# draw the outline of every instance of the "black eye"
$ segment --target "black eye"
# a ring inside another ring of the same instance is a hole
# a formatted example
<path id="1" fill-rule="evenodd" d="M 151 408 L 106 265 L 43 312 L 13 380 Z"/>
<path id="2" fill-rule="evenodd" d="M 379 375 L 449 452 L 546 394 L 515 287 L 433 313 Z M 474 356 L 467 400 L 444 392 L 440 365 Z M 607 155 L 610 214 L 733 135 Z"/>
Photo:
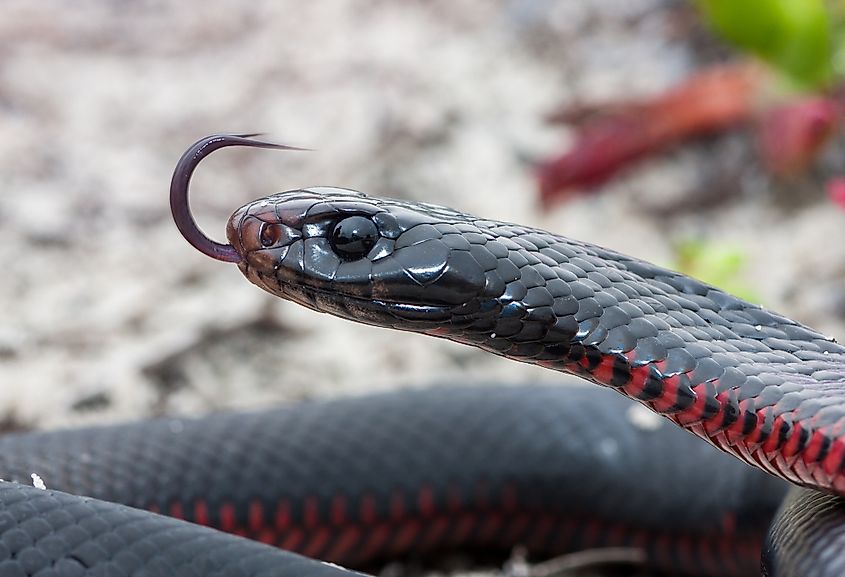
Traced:
<path id="1" fill-rule="evenodd" d="M 282 230 L 280 226 L 276 224 L 266 223 L 266 222 L 261 225 L 259 235 L 259 239 L 262 246 L 266 248 L 275 245 L 280 239 L 282 235 Z"/>
<path id="2" fill-rule="evenodd" d="M 361 216 L 352 216 L 339 221 L 335 226 L 331 238 L 331 243 L 336 253 L 343 258 L 349 260 L 356 260 L 362 258 L 372 249 L 379 237 L 378 229 L 371 219 Z"/>

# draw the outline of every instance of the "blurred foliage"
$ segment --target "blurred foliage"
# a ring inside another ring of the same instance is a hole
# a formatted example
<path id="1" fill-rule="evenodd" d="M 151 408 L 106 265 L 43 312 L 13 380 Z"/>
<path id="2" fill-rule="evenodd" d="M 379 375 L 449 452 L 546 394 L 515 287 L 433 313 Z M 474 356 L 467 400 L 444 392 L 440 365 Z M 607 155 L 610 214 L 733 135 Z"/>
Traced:
<path id="1" fill-rule="evenodd" d="M 830 6 L 832 43 L 832 65 L 835 78 L 841 79 L 845 77 L 845 0 L 827 0 Z"/>
<path id="2" fill-rule="evenodd" d="M 759 295 L 743 280 L 743 270 L 747 261 L 745 253 L 739 247 L 722 244 L 716 245 L 701 240 L 692 239 L 682 241 L 674 246 L 675 255 L 672 269 L 722 289 L 752 303 L 760 303 Z"/>
<path id="3" fill-rule="evenodd" d="M 845 74 L 845 43 L 843 21 L 845 14 L 845 0 L 696 0 L 704 16 L 721 36 L 741 49 L 751 53 L 766 61 L 800 86 L 806 88 L 821 88 L 829 86 L 837 75 Z"/>

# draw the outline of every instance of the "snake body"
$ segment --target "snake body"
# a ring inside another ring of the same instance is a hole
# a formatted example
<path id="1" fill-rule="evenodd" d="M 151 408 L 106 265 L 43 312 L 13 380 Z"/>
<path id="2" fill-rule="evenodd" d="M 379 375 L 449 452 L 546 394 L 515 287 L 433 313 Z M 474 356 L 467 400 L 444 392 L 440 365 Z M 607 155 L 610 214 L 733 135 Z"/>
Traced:
<path id="1" fill-rule="evenodd" d="M 538 229 L 481 218 L 431 204 L 369 197 L 359 192 L 333 188 L 313 188 L 277 194 L 246 205 L 233 214 L 227 227 L 228 246 L 213 242 L 198 230 L 186 206 L 190 177 L 199 162 L 216 148 L 235 145 L 273 148 L 273 144 L 251 140 L 250 136 L 215 135 L 197 142 L 178 162 L 171 188 L 171 202 L 178 228 L 201 252 L 236 264 L 250 281 L 270 293 L 319 311 L 370 324 L 428 334 L 481 348 L 509 358 L 575 374 L 622 393 L 741 460 L 796 485 L 835 495 L 820 498 L 829 511 L 840 511 L 838 499 L 845 494 L 845 348 L 819 332 L 694 279 L 617 252 Z M 843 561 L 831 562 L 843 540 L 830 529 L 822 533 L 792 520 L 813 494 L 804 492 L 779 518 L 763 556 L 764 573 L 791 575 L 795 556 L 814 550 L 814 559 L 801 561 L 821 575 L 834 574 Z M 830 527 L 845 522 L 836 512 L 825 515 Z"/>
<path id="2" fill-rule="evenodd" d="M 214 149 L 234 145 L 280 148 L 242 136 L 218 135 L 198 141 L 179 161 L 171 186 L 171 204 L 177 225 L 193 246 L 216 259 L 236 263 L 250 281 L 272 294 L 330 314 L 370 324 L 421 333 L 472 345 L 502 356 L 578 375 L 617 391 L 754 467 L 806 489 L 790 495 L 777 514 L 763 549 L 763 572 L 780 577 L 834 577 L 845 565 L 845 352 L 842 346 L 814 330 L 693 279 L 616 252 L 537 229 L 485 219 L 430 204 L 376 198 L 337 188 L 313 188 L 280 193 L 248 204 L 234 213 L 226 229 L 230 244 L 215 243 L 200 233 L 186 207 L 188 185 L 195 166 Z M 10 483 L 0 483 L 0 577 L 153 576 L 266 576 L 342 577 L 347 571 L 251 541 L 123 505 Z M 566 497 L 565 509 L 577 501 L 595 512 L 622 494 L 626 500 L 643 488 L 653 488 L 638 516 L 659 510 L 662 522 L 693 518 L 729 537 L 718 551 L 696 541 L 659 539 L 653 550 L 622 527 L 600 541 L 642 546 L 655 566 L 717 575 L 749 573 L 751 566 L 738 562 L 706 569 L 707 552 L 732 559 L 732 543 L 743 550 L 747 519 L 767 516 L 784 489 L 758 476 L 750 491 L 745 474 L 720 472 L 715 480 L 694 468 L 695 452 L 686 449 L 677 480 L 653 464 L 640 477 L 612 467 L 622 459 L 601 459 L 602 443 L 588 440 L 560 463 L 583 461 L 589 473 L 609 464 L 615 488 L 590 501 L 577 492 Z M 267 505 L 254 491 L 239 506 L 221 504 L 214 513 L 189 494 L 153 508 L 244 533 L 251 527 L 270 542 Z M 393 495 L 386 514 L 373 505 L 357 506 L 361 520 L 389 514 L 401 519 L 409 510 L 425 516 L 449 506 L 454 484 L 438 492 L 431 481 L 413 502 Z M 350 500 L 335 504 L 330 493 L 299 506 L 304 526 L 322 529 L 321 518 L 338 524 L 348 516 Z M 66 435 L 73 448 L 67 486 L 52 482 L 50 486 L 93 494 L 98 484 L 72 435 Z M 551 442 L 554 425 L 567 422 L 568 411 L 546 400 L 552 420 L 530 432 L 535 441 Z M 43 468 L 61 461 L 56 451 L 36 449 L 42 438 L 25 452 Z M 500 514 L 514 504 L 511 489 L 491 490 L 482 481 Z M 327 533 L 317 531 L 307 553 L 334 547 Z M 654 446 L 646 454 L 657 463 L 672 463 L 669 447 Z M 137 492 L 137 469 L 115 492 Z M 680 505 L 671 512 L 660 508 L 660 497 L 674 494 Z M 274 509 L 274 522 L 285 527 L 296 514 Z M 588 524 L 575 539 L 592 543 L 598 530 Z M 493 441 L 497 451 L 510 444 L 513 427 Z M 547 518 L 543 542 L 561 541 Z M 212 489 L 214 475 L 198 475 L 194 485 Z M 701 493 L 715 495 L 708 508 L 696 508 Z M 469 399 L 473 409 L 486 407 L 483 395 Z M 622 416 L 596 419 L 612 428 Z M 389 537 L 392 542 L 408 538 L 407 528 Z M 553 468 L 546 453 L 540 475 Z M 611 506 L 613 514 L 625 515 L 624 506 Z M 581 434 L 586 425 L 571 429 L 570 438 Z M 550 482 L 578 489 L 579 482 Z M 18 472 L 21 476 L 34 463 L 26 462 Z M 165 477 L 158 490 L 175 482 Z M 118 498 L 105 489 L 102 498 Z M 73 484 L 88 475 L 87 484 Z"/>
<path id="3" fill-rule="evenodd" d="M 164 419 L 117 426 L 7 436 L 0 440 L 0 469 L 7 480 L 28 484 L 31 472 L 37 471 L 49 488 L 131 506 L 115 509 L 103 502 L 80 504 L 72 497 L 0 482 L 0 543 L 17 543 L 6 564 L 39 553 L 39 564 L 31 563 L 25 575 L 36 575 L 48 565 L 44 550 L 70 552 L 90 570 L 118 577 L 145 569 L 148 575 L 275 575 L 297 577 L 305 567 L 313 576 L 334 577 L 339 570 L 244 539 L 236 539 L 138 510 L 154 510 L 311 557 L 358 568 L 453 551 L 499 551 L 505 555 L 518 543 L 537 559 L 589 548 L 628 548 L 651 568 L 688 575 L 743 576 L 755 571 L 765 530 L 785 492 L 785 484 L 737 462 L 668 424 L 644 426 L 625 416 L 630 404 L 617 395 L 591 387 L 499 386 L 487 385 L 397 391 L 330 401 L 308 402 L 272 411 L 213 415 L 199 419 Z M 20 513 L 68 508 L 84 519 L 44 528 L 41 515 L 21 524 Z M 196 564 L 209 555 L 218 562 L 205 573 L 196 572 Z M 10 515 L 26 539 L 9 540 Z M 251 569 L 240 572 L 238 558 L 257 559 Z M 645 451 L 656 444 L 679 459 Z M 0 575 L 14 575 L 5 563 L 0 559 Z M 46 537 L 68 548 L 46 547 Z M 628 488 L 633 483 L 640 489 L 633 499 Z M 207 548 L 222 549 L 214 557 Z"/>
<path id="4" fill-rule="evenodd" d="M 693 279 L 613 251 L 532 228 L 478 218 L 442 207 L 369 197 L 353 191 L 319 188 L 281 193 L 249 204 L 233 214 L 227 229 L 231 244 L 242 257 L 238 266 L 249 280 L 270 293 L 317 310 L 375 325 L 419 332 L 471 345 L 513 359 L 571 373 L 615 389 L 742 460 L 793 483 L 845 495 L 845 349 L 834 340 L 793 321 Z M 348 221 L 368 222 L 371 240 L 356 253 L 339 251 L 337 238 Z"/>

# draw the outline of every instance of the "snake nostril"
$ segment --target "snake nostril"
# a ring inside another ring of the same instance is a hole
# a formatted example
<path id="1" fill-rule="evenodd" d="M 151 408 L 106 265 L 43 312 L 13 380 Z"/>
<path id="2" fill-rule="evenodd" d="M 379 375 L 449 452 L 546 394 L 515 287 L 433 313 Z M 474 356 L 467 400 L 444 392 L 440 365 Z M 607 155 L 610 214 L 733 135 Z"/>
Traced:
<path id="1" fill-rule="evenodd" d="M 259 234 L 259 239 L 262 247 L 268 248 L 279 242 L 283 234 L 281 226 L 277 224 L 269 223 L 262 223 Z"/>
<path id="2" fill-rule="evenodd" d="M 335 226 L 331 236 L 331 243 L 334 250 L 340 257 L 346 260 L 357 260 L 367 255 L 376 243 L 379 237 L 378 228 L 371 219 L 361 216 L 352 216 L 339 221 Z"/>

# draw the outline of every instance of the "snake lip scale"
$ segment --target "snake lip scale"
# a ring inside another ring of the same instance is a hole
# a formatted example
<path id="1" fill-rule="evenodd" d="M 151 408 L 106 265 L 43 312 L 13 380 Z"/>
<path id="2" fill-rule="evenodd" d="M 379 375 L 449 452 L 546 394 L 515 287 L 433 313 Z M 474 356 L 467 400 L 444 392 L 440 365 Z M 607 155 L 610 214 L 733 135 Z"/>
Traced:
<path id="1" fill-rule="evenodd" d="M 381 320 L 388 315 L 396 319 L 423 320 L 431 322 L 442 322 L 450 319 L 451 309 L 447 307 L 423 306 L 369 299 L 349 295 L 343 302 L 337 302 L 330 290 L 315 286 L 301 287 L 280 284 L 273 278 L 253 269 L 247 264 L 242 263 L 239 266 L 245 276 L 258 286 L 277 294 L 284 294 L 284 298 L 298 303 L 317 312 L 331 314 L 369 324 L 379 325 Z"/>

